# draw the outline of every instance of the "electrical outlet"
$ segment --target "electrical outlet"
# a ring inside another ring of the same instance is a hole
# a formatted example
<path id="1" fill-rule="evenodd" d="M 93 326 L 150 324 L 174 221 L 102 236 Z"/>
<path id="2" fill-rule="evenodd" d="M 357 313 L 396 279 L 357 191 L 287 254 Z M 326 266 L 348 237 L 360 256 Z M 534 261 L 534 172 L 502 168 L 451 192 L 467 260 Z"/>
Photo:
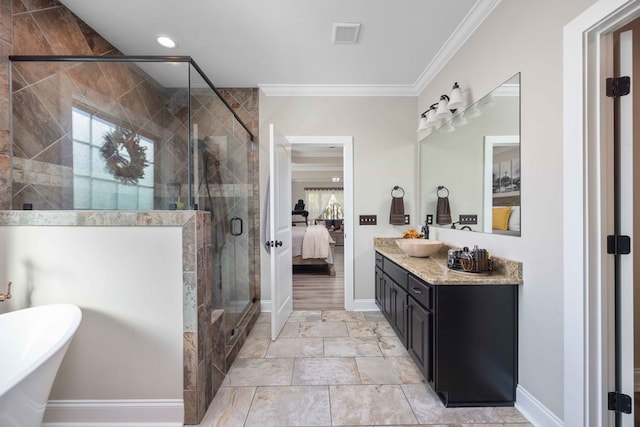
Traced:
<path id="1" fill-rule="evenodd" d="M 433 223 L 433 216 L 432 214 L 428 214 L 426 217 L 426 222 L 428 225 L 432 225 Z"/>
<path id="2" fill-rule="evenodd" d="M 409 214 L 405 214 L 404 217 L 404 223 L 405 225 L 409 225 L 410 223 L 410 216 Z"/>
<path id="3" fill-rule="evenodd" d="M 459 224 L 462 225 L 476 225 L 477 223 L 477 215 L 473 214 L 463 214 L 459 215 Z"/>
<path id="4" fill-rule="evenodd" d="M 377 225 L 377 215 L 360 215 L 359 218 L 359 225 Z"/>

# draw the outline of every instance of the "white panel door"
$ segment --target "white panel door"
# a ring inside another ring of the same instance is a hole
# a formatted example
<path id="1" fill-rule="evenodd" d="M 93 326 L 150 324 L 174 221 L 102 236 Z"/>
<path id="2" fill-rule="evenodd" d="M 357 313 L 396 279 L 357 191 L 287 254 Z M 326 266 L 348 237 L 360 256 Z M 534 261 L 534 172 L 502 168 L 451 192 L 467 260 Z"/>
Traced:
<path id="1" fill-rule="evenodd" d="M 291 218 L 291 143 L 270 123 L 270 231 L 271 286 L 272 311 L 271 316 L 271 330 L 272 340 L 276 340 L 292 311 L 292 241 Z"/>

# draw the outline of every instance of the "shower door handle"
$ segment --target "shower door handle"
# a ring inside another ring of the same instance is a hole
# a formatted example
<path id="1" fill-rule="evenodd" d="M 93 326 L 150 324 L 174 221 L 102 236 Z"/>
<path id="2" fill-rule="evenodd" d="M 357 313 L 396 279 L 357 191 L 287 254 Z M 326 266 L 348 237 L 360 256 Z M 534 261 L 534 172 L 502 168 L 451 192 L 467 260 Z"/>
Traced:
<path id="1" fill-rule="evenodd" d="M 235 217 L 230 220 L 231 235 L 235 236 L 239 236 L 243 234 L 243 221 L 240 217 Z M 235 230 L 234 223 L 239 220 L 240 226 L 240 231 L 236 233 Z"/>

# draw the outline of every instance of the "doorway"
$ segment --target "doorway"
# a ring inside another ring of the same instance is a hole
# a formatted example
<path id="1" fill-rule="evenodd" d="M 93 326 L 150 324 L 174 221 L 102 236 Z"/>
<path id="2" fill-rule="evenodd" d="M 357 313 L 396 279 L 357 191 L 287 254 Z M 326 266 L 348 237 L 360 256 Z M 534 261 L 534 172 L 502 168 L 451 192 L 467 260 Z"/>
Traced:
<path id="1" fill-rule="evenodd" d="M 619 190 L 619 200 L 630 200 L 633 194 L 627 177 L 616 183 L 614 177 L 616 171 L 614 145 L 615 118 L 613 101 L 605 96 L 606 78 L 614 76 L 614 33 L 640 16 L 640 3 L 625 0 L 601 1 L 597 2 L 565 27 L 564 36 L 564 208 L 564 313 L 565 356 L 564 371 L 564 425 L 615 426 L 614 412 L 608 410 L 608 398 L 615 382 L 615 348 L 614 309 L 617 300 L 626 306 L 621 329 L 623 336 L 633 330 L 633 299 L 626 296 L 633 294 L 633 281 L 627 272 L 622 281 L 623 297 L 619 298 L 615 293 L 616 259 L 607 253 L 607 236 L 620 232 L 633 235 L 633 230 L 616 230 L 616 214 L 632 216 L 637 210 L 622 203 L 616 211 L 614 194 Z M 633 334 L 621 350 L 622 370 L 621 392 L 634 396 Z M 625 415 L 619 420 L 622 427 L 633 426 L 633 414 Z M 618 170 L 631 170 L 638 163 L 623 155 L 629 161 L 627 166 L 621 165 Z M 633 261 L 633 249 L 626 262 Z"/>
<path id="2" fill-rule="evenodd" d="M 309 202 L 305 193 L 310 189 L 320 190 L 326 188 L 340 191 L 340 215 L 322 216 L 317 205 L 304 220 L 298 216 L 292 217 L 294 224 L 324 224 L 335 242 L 333 249 L 333 264 L 328 266 L 294 266 L 293 283 L 293 299 L 294 309 L 305 310 L 338 309 L 353 310 L 353 304 L 353 154 L 352 137 L 332 136 L 288 136 L 292 149 L 292 202 L 303 201 L 308 209 Z M 320 221 L 320 217 L 325 217 L 331 221 Z"/>

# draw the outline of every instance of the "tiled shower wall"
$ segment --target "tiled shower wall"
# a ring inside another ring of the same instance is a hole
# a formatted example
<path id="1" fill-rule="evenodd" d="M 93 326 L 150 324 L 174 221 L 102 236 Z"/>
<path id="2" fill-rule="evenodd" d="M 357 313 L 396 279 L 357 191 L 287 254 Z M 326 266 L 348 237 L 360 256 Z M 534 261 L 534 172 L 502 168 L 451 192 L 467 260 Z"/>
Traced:
<path id="1" fill-rule="evenodd" d="M 51 117 L 46 127 L 35 130 L 26 122 L 14 124 L 17 137 L 22 131 L 22 136 L 13 147 L 15 166 L 13 190 L 15 194 L 12 202 L 11 154 L 12 150 L 9 132 L 9 55 L 121 55 L 118 51 L 99 35 L 55 0 L 0 0 L 0 190 L 0 210 L 20 209 L 23 202 L 33 203 L 35 209 L 68 209 L 72 198 L 71 141 L 69 135 L 71 102 L 59 99 L 60 89 L 67 85 L 82 86 L 83 79 L 91 79 L 96 90 L 84 96 L 118 100 L 118 106 L 135 128 L 143 127 L 144 123 L 153 124 L 159 107 L 167 100 L 159 89 L 140 75 L 138 70 L 127 66 L 113 67 L 113 71 L 106 73 L 96 64 L 87 64 L 81 72 L 51 65 L 37 69 L 33 68 L 14 75 L 14 86 L 28 89 L 15 102 L 16 111 L 30 109 Z M 248 184 L 253 190 L 249 199 L 249 277 L 256 299 L 260 299 L 259 264 L 259 230 L 258 152 L 256 139 L 254 150 L 248 150 Z M 222 95 L 258 138 L 258 89 L 222 89 Z M 179 132 L 164 138 L 163 152 L 156 153 L 159 159 L 183 155 L 187 137 L 181 141 Z M 205 394 L 192 397 L 198 401 L 194 414 L 186 414 L 187 419 L 192 422 L 202 413 L 202 402 L 211 395 L 210 387 Z M 220 332 L 221 316 L 215 311 L 212 315 L 211 339 Z M 180 112 L 173 110 L 171 120 L 181 121 Z M 176 158 L 174 163 L 186 165 L 181 158 Z M 219 382 L 208 377 L 206 385 Z M 158 199 L 155 205 L 162 206 L 164 200 Z M 188 380 L 185 373 L 185 392 Z M 192 399 L 186 410 L 193 404 Z"/>

